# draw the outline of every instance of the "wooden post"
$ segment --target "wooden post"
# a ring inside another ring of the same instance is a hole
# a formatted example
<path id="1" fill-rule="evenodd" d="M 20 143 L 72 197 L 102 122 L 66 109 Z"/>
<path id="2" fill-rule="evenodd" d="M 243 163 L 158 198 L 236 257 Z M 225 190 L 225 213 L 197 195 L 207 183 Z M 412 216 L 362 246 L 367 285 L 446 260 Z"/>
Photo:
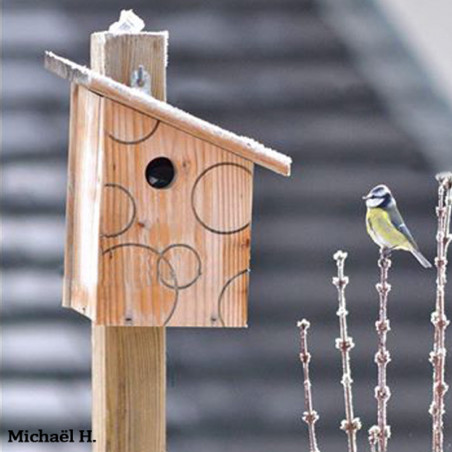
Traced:
<path id="1" fill-rule="evenodd" d="M 114 327 L 92 325 L 93 437 L 96 441 L 93 446 L 94 452 L 164 452 L 166 448 L 166 371 L 165 328 L 155 327 Z M 166 63 L 167 33 L 138 33 L 116 34 L 102 32 L 93 34 L 91 40 L 91 66 L 98 72 L 130 86 L 131 75 L 141 65 L 151 77 L 152 95 L 160 100 L 166 100 Z"/>
<path id="2" fill-rule="evenodd" d="M 93 437 L 96 441 L 93 448 L 94 452 L 136 452 L 149 451 L 164 452 L 166 447 L 165 399 L 166 395 L 165 382 L 166 377 L 165 348 L 165 329 L 158 327 L 123 327 L 93 326 L 92 330 L 93 376 Z"/>

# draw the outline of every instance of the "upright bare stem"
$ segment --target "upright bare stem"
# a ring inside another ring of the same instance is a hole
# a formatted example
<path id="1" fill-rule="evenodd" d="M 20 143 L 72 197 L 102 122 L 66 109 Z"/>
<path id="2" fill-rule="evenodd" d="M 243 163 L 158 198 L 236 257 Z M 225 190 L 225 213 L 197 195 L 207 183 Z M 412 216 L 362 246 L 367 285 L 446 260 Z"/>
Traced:
<path id="1" fill-rule="evenodd" d="M 309 440 L 309 452 L 319 452 L 316 436 L 315 425 L 319 417 L 317 413 L 313 408 L 311 385 L 309 370 L 309 364 L 311 356 L 308 350 L 307 339 L 307 332 L 310 326 L 310 324 L 305 318 L 297 323 L 297 325 L 300 330 L 300 344 L 301 342 L 300 361 L 302 362 L 304 377 L 304 388 L 305 410 L 303 414 L 303 419 L 308 426 Z"/>
<path id="2" fill-rule="evenodd" d="M 348 335 L 347 317 L 348 313 L 346 306 L 345 289 L 349 281 L 348 277 L 344 276 L 344 267 L 347 253 L 342 251 L 337 251 L 333 256 L 336 262 L 337 268 L 337 277 L 333 277 L 333 283 L 336 287 L 338 292 L 338 306 L 337 316 L 339 317 L 340 333 L 340 338 L 336 339 L 336 347 L 341 353 L 343 374 L 341 382 L 344 390 L 345 414 L 345 418 L 341 424 L 341 429 L 344 430 L 348 437 L 348 452 L 357 452 L 356 437 L 357 432 L 361 427 L 360 419 L 354 417 L 352 383 L 353 383 L 350 365 L 350 351 L 354 346 L 353 338 Z"/>
<path id="3" fill-rule="evenodd" d="M 450 232 L 450 223 L 452 204 L 452 173 L 442 173 L 437 175 L 437 179 L 439 184 L 438 193 L 438 204 L 436 209 L 436 213 L 438 221 L 436 241 L 437 239 L 437 256 L 435 260 L 435 264 L 437 269 L 436 292 L 436 305 L 435 310 L 432 314 L 431 321 L 434 326 L 434 341 L 433 350 L 430 354 L 430 361 L 433 367 L 433 392 L 432 403 L 430 407 L 430 413 L 432 417 L 432 452 L 443 452 L 444 442 L 444 435 L 443 430 L 444 424 L 443 419 L 445 412 L 444 398 L 449 386 L 445 382 L 445 370 L 446 356 L 445 335 L 446 329 L 450 322 L 446 317 L 445 308 L 445 294 L 447 263 L 447 256 L 448 248 L 452 239 Z"/>
<path id="4" fill-rule="evenodd" d="M 382 248 L 380 251 L 380 257 L 378 261 L 378 265 L 380 269 L 380 281 L 376 286 L 379 296 L 379 319 L 376 323 L 376 328 L 378 336 L 378 350 L 375 355 L 375 359 L 378 369 L 378 384 L 375 389 L 375 397 L 377 401 L 377 425 L 371 428 L 369 435 L 378 436 L 378 452 L 387 452 L 387 444 L 390 437 L 390 428 L 387 422 L 387 403 L 390 397 L 390 390 L 387 384 L 386 370 L 391 358 L 386 346 L 387 334 L 390 329 L 390 323 L 387 316 L 387 308 L 388 294 L 391 288 L 388 282 L 388 273 L 391 263 L 388 250 Z"/>

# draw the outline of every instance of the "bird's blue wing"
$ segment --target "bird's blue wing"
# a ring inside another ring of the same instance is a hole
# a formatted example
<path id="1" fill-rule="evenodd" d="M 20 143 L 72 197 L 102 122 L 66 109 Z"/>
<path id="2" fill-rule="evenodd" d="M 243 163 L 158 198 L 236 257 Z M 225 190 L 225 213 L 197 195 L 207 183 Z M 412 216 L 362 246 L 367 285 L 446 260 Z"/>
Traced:
<path id="1" fill-rule="evenodd" d="M 392 223 L 409 241 L 415 249 L 418 249 L 418 246 L 411 233 L 407 227 L 396 205 L 388 208 L 388 212 Z"/>

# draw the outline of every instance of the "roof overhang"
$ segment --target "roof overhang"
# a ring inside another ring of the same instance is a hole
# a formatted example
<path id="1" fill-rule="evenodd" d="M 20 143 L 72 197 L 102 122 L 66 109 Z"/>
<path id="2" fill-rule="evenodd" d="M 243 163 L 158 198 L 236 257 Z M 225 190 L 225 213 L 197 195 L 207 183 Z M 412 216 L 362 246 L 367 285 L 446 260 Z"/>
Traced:
<path id="1" fill-rule="evenodd" d="M 291 158 L 263 145 L 255 140 L 235 134 L 194 116 L 167 103 L 158 100 L 148 94 L 115 81 L 92 70 L 49 52 L 45 52 L 45 68 L 61 77 L 86 88 L 102 96 L 123 104 L 172 126 L 180 130 L 253 162 L 282 175 L 289 176 L 291 168 Z"/>

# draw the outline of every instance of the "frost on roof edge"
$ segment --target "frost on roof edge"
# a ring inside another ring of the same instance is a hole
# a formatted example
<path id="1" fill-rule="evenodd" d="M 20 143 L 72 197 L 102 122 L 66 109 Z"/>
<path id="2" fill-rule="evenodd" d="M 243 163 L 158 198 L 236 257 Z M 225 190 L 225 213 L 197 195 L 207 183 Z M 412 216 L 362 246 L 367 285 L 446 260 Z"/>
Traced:
<path id="1" fill-rule="evenodd" d="M 167 118 L 173 118 L 175 123 L 188 129 L 183 131 L 195 134 L 194 130 L 201 134 L 207 134 L 214 139 L 215 137 L 241 149 L 245 149 L 253 154 L 245 157 L 258 164 L 286 176 L 290 175 L 290 168 L 292 159 L 288 156 L 265 146 L 254 139 L 238 135 L 206 121 L 169 104 L 158 100 L 147 94 L 129 87 L 114 80 L 52 53 L 46 51 L 45 58 L 45 67 L 61 77 L 95 90 L 93 83 L 101 91 L 111 92 L 115 92 L 121 98 L 130 103 L 142 102 L 142 109 L 147 107 L 155 112 L 155 115 L 161 114 Z M 227 151 L 234 153 L 234 149 L 228 149 L 224 146 Z"/>

